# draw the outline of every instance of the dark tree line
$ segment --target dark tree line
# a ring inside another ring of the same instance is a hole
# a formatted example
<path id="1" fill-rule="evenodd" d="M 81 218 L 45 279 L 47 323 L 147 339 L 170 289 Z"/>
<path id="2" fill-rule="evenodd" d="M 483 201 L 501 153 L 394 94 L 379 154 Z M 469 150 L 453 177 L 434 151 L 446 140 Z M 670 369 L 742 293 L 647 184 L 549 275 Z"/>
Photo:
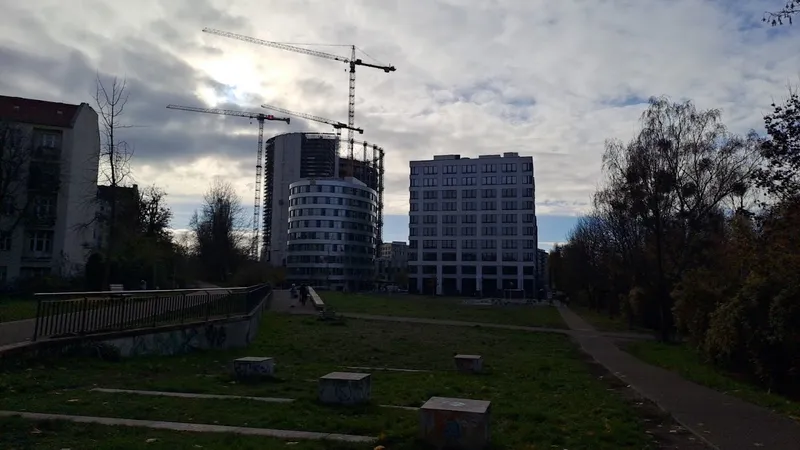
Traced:
<path id="1" fill-rule="evenodd" d="M 795 91 L 764 118 L 767 136 L 736 136 L 726 129 L 717 110 L 699 110 L 690 102 L 675 103 L 665 98 L 652 99 L 641 119 L 641 128 L 630 142 L 608 141 L 603 159 L 603 185 L 595 194 L 593 212 L 579 221 L 566 244 L 553 250 L 550 263 L 554 285 L 573 302 L 627 320 L 629 324 L 655 329 L 662 340 L 684 339 L 714 363 L 753 377 L 773 389 L 786 391 L 800 385 L 800 245 L 800 115 L 800 99 Z"/>

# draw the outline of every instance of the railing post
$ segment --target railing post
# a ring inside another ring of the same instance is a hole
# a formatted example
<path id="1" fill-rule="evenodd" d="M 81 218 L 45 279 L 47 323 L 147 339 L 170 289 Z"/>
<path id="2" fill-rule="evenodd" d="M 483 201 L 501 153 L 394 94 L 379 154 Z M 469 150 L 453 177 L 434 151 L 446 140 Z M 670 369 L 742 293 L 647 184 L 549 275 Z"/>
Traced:
<path id="1" fill-rule="evenodd" d="M 182 325 L 185 321 L 185 320 L 187 312 L 187 295 L 184 291 L 181 295 L 180 307 L 180 311 L 179 311 L 181 323 Z"/>
<path id="2" fill-rule="evenodd" d="M 33 342 L 37 340 L 40 324 L 40 322 L 42 314 L 42 297 L 40 296 L 37 303 L 37 308 L 35 324 L 34 331 L 32 338 Z"/>
<path id="3" fill-rule="evenodd" d="M 211 294 L 209 291 L 205 291 L 206 301 L 206 312 L 205 321 L 208 322 L 210 316 L 211 308 Z"/>
<path id="4" fill-rule="evenodd" d="M 81 325 L 79 334 L 84 334 L 84 333 L 86 329 L 86 321 L 88 313 L 87 309 L 88 301 L 88 297 L 84 296 L 81 308 L 80 307 L 81 321 Z"/>

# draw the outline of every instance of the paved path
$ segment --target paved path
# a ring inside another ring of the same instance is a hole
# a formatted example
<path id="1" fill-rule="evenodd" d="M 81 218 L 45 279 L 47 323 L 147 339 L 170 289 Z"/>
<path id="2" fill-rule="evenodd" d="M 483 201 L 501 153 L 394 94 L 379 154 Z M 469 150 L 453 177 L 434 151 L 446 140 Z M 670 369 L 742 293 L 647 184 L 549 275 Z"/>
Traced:
<path id="1" fill-rule="evenodd" d="M 32 420 L 60 420 L 81 423 L 93 423 L 105 425 L 137 427 L 178 431 L 198 432 L 227 433 L 273 437 L 283 439 L 330 440 L 357 443 L 369 443 L 377 441 L 375 437 L 329 433 L 242 427 L 202 424 L 194 424 L 174 422 L 139 420 L 115 418 L 80 416 L 7 411 L 0 411 L 0 417 L 12 417 L 16 416 Z"/>
<path id="2" fill-rule="evenodd" d="M 173 300 L 169 297 L 131 302 L 136 297 L 129 297 L 125 312 L 126 322 L 145 319 L 203 304 L 210 300 L 205 291 L 200 291 L 187 295 L 185 300 L 176 295 Z M 97 330 L 121 323 L 121 318 L 111 313 L 112 309 L 107 307 L 101 307 L 84 313 L 66 314 L 50 317 L 52 328 L 48 330 L 40 330 L 41 337 L 55 336 L 62 334 L 69 329 L 65 327 L 72 323 L 79 324 L 83 319 L 87 330 Z M 32 340 L 36 323 L 35 318 L 17 321 L 0 323 L 0 346 L 22 343 Z M 122 299 L 116 300 L 102 299 L 101 302 L 118 301 L 123 301 Z M 230 291 L 216 291 L 223 295 Z M 210 298 L 219 298 L 218 294 Z"/>
<path id="3" fill-rule="evenodd" d="M 309 298 L 305 306 L 300 305 L 299 297 L 292 299 L 289 290 L 274 290 L 273 292 L 270 307 L 271 311 L 296 314 L 318 314 Z"/>
<path id="4" fill-rule="evenodd" d="M 645 334 L 614 332 L 599 332 L 593 329 L 564 329 L 540 327 L 534 327 L 502 324 L 464 321 L 395 316 L 390 316 L 343 312 L 339 314 L 345 317 L 356 319 L 410 323 L 453 326 L 476 327 L 480 327 L 532 332 L 541 332 L 556 333 L 568 335 L 583 335 L 591 337 L 602 336 L 617 340 L 653 340 L 653 336 Z"/>
<path id="5" fill-rule="evenodd" d="M 795 450 L 800 449 L 800 423 L 766 409 L 685 380 L 673 372 L 649 365 L 621 350 L 609 339 L 598 334 L 586 333 L 594 328 L 568 308 L 558 308 L 562 316 L 571 329 L 583 331 L 573 335 L 583 349 L 602 365 L 645 397 L 655 402 L 685 427 L 712 446 L 723 450 L 734 449 L 754 449 Z"/>

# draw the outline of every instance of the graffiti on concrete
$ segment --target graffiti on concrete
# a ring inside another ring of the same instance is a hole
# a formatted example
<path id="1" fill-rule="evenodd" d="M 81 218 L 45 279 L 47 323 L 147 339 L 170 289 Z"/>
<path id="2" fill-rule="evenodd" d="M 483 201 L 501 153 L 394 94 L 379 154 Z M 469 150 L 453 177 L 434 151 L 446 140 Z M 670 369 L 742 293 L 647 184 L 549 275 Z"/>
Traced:
<path id="1" fill-rule="evenodd" d="M 368 402 L 371 395 L 371 377 L 367 374 L 334 373 L 327 375 L 319 380 L 319 400 L 324 403 L 335 404 L 343 404 L 347 405 Z"/>
<path id="2" fill-rule="evenodd" d="M 274 362 L 273 358 L 252 357 L 246 357 L 234 360 L 233 368 L 234 374 L 237 378 L 254 378 L 269 377 L 273 375 L 274 371 Z"/>

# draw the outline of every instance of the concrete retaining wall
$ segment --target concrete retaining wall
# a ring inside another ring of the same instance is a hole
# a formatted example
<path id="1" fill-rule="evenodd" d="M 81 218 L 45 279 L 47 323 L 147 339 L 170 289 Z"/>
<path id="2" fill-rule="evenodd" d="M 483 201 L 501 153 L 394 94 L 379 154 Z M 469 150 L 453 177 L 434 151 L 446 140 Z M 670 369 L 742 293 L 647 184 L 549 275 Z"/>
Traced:
<path id="1" fill-rule="evenodd" d="M 257 336 L 263 312 L 270 300 L 269 296 L 264 298 L 255 309 L 247 315 L 194 323 L 170 325 L 153 328 L 147 328 L 85 336 L 80 336 L 43 340 L 5 347 L 0 352 L 0 358 L 50 356 L 77 353 L 112 355 L 116 357 L 128 357 L 146 355 L 175 355 L 197 350 L 227 349 L 247 347 Z"/>

